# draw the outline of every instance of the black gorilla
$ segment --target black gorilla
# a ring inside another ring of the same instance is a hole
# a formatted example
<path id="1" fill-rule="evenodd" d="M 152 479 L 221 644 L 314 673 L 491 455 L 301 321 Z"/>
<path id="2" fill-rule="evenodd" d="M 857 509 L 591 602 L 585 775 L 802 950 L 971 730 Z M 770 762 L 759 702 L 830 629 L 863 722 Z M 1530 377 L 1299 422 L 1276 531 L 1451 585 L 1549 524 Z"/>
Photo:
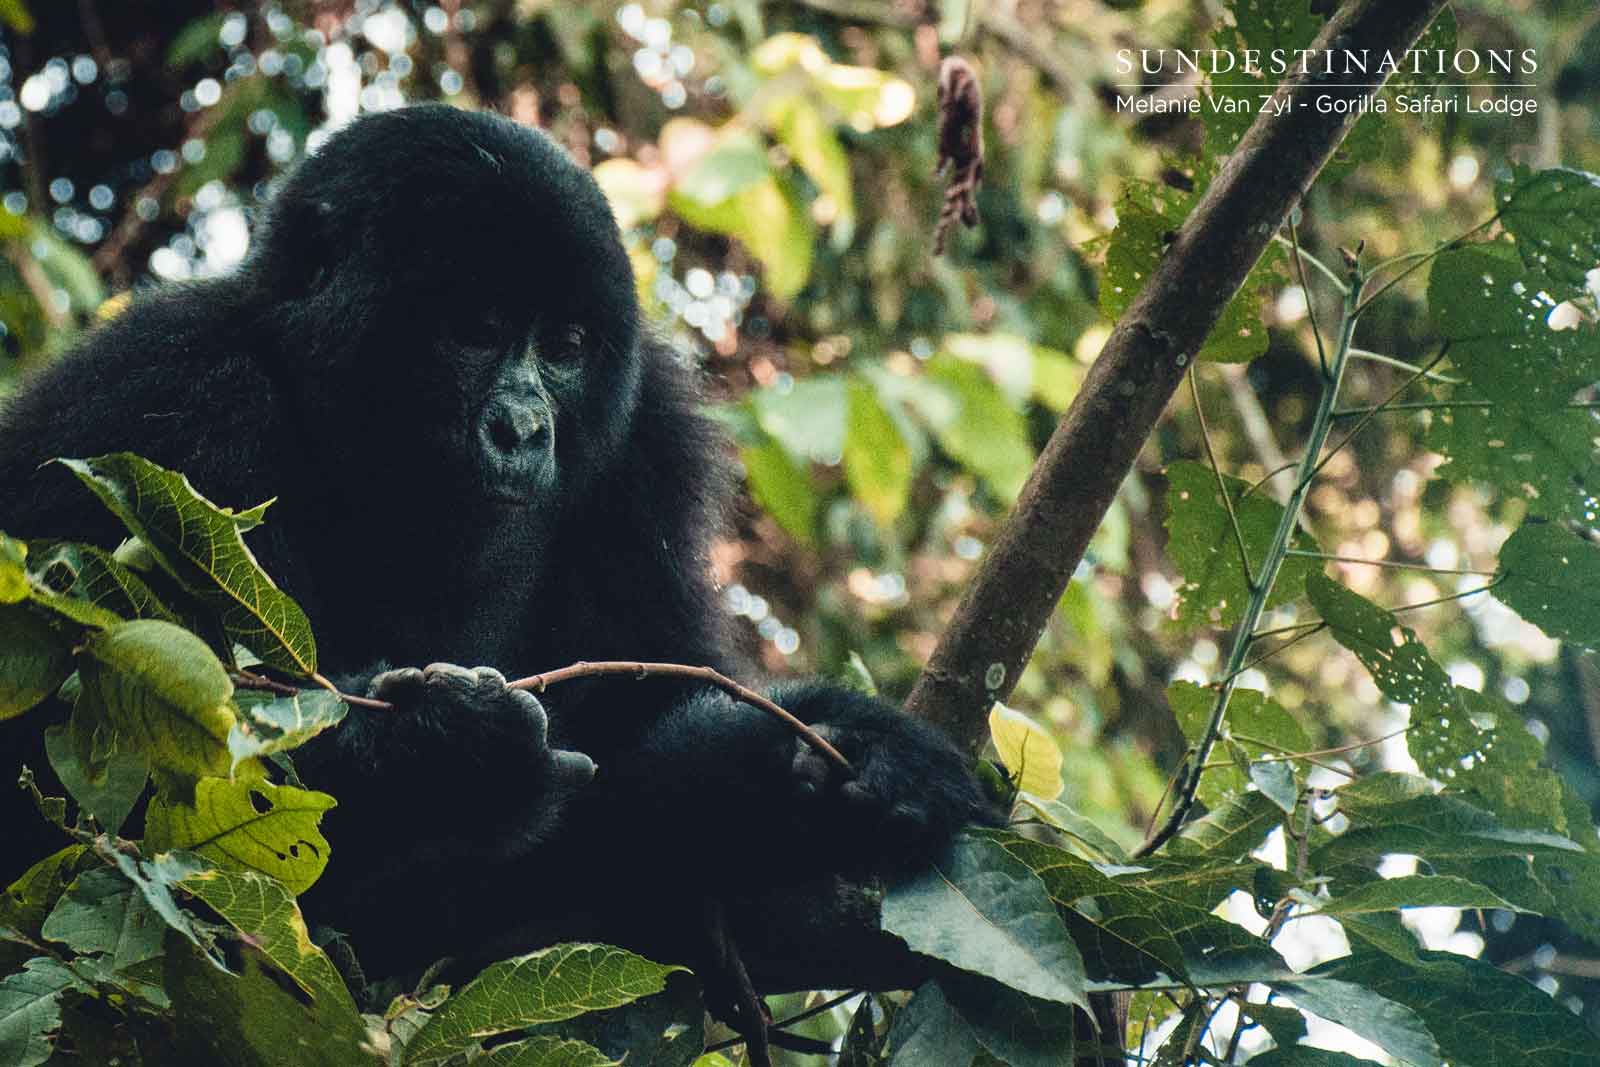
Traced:
<path id="1" fill-rule="evenodd" d="M 238 507 L 278 497 L 252 548 L 316 625 L 324 668 L 345 688 L 396 702 L 395 712 L 361 710 L 296 754 L 301 777 L 339 798 L 325 825 L 337 854 L 306 902 L 311 918 L 348 932 L 364 962 L 385 972 L 488 943 L 527 918 L 597 915 L 590 934 L 659 950 L 694 919 L 674 916 L 696 893 L 748 894 L 820 873 L 893 870 L 929 856 L 960 823 L 990 816 L 963 757 L 937 733 L 875 701 L 821 684 L 781 690 L 778 700 L 823 731 L 853 763 L 854 778 L 835 773 L 768 716 L 705 687 L 662 680 L 591 679 L 558 687 L 541 704 L 503 680 L 585 659 L 657 660 L 738 670 L 708 573 L 707 547 L 731 484 L 719 435 L 698 410 L 693 373 L 642 329 L 631 269 L 606 202 L 593 180 L 546 137 L 503 119 L 430 105 L 364 118 L 337 134 L 289 179 L 269 209 L 250 258 L 234 276 L 147 294 L 0 407 L 0 530 L 115 544 L 119 524 L 51 458 L 131 450 L 184 473 L 213 501 Z M 7 801 L 6 834 L 39 822 Z M 37 733 L 44 714 L 15 721 Z"/>

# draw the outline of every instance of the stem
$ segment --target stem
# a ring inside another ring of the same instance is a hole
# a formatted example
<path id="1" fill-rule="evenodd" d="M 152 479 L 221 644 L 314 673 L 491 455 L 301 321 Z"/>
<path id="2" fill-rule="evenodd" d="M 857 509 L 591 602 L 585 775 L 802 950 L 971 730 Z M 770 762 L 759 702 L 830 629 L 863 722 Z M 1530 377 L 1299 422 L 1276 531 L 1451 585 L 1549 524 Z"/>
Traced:
<path id="1" fill-rule="evenodd" d="M 1385 406 L 1393 402 L 1416 382 L 1431 372 L 1434 367 L 1445 358 L 1451 348 L 1448 340 L 1441 346 L 1440 350 L 1427 364 L 1420 368 L 1409 378 L 1395 389 L 1378 405 L 1376 410 L 1367 414 L 1347 433 L 1345 437 L 1324 456 L 1320 460 L 1312 473 L 1313 477 L 1340 451 L 1347 446 Z"/>
<path id="2" fill-rule="evenodd" d="M 1328 561 L 1417 571 L 1440 574 L 1471 575 L 1487 577 L 1495 577 L 1498 572 L 1459 568 L 1442 568 L 1402 561 L 1378 560 L 1317 552 L 1289 549 L 1286 554 L 1294 557 L 1319 559 Z"/>
<path id="3" fill-rule="evenodd" d="M 1312 254 L 1297 246 L 1297 242 L 1293 242 L 1281 235 L 1274 235 L 1274 241 L 1290 249 L 1295 255 L 1314 266 L 1330 280 L 1337 291 L 1343 295 L 1347 293 L 1348 287 L 1344 279 L 1329 266 Z"/>
<path id="4" fill-rule="evenodd" d="M 1350 356 L 1395 367 L 1399 369 L 1417 372 L 1424 369 L 1414 364 L 1380 353 L 1357 348 L 1350 351 Z M 1435 372 L 1429 371 L 1424 376 L 1431 380 L 1456 385 L 1463 384 L 1463 380 Z"/>
<path id="5" fill-rule="evenodd" d="M 1338 341 L 1319 401 L 1297 476 L 1261 568 L 1260 577 L 1238 625 L 1211 715 L 1179 792 L 1179 798 L 1167 820 L 1134 854 L 1139 858 L 1152 853 L 1178 832 L 1193 806 L 1207 759 L 1219 736 L 1229 700 L 1246 659 L 1273 584 L 1290 550 L 1290 543 L 1318 466 L 1318 461 L 1333 424 L 1332 415 L 1344 372 L 1350 358 L 1362 283 L 1358 268 L 1352 270 L 1351 283 L 1344 293 L 1344 313 Z"/>
<path id="6" fill-rule="evenodd" d="M 1500 217 L 1496 214 L 1465 233 L 1442 244 L 1430 252 L 1416 254 L 1416 261 L 1410 265 L 1359 304 L 1356 311 L 1358 317 L 1366 308 L 1427 263 L 1444 252 L 1456 248 L 1473 236 L 1494 223 Z M 1400 257 L 1381 265 L 1379 269 L 1391 265 L 1408 257 Z"/>
<path id="7" fill-rule="evenodd" d="M 1342 418 L 1360 415 L 1379 414 L 1396 411 L 1418 411 L 1441 410 L 1456 408 L 1487 408 L 1496 406 L 1495 402 L 1487 400 L 1449 400 L 1439 401 L 1409 402 L 1341 409 L 1334 413 L 1334 418 Z M 1563 405 L 1565 409 L 1590 410 L 1600 409 L 1600 401 L 1574 401 Z"/>
<path id="8" fill-rule="evenodd" d="M 1317 321 L 1314 296 L 1305 278 L 1304 262 L 1305 258 L 1299 242 L 1297 228 L 1294 220 L 1295 212 L 1291 212 L 1288 220 L 1294 258 L 1300 277 L 1299 282 L 1307 307 L 1308 322 L 1313 333 L 1322 377 L 1326 380 L 1329 369 L 1321 330 Z"/>

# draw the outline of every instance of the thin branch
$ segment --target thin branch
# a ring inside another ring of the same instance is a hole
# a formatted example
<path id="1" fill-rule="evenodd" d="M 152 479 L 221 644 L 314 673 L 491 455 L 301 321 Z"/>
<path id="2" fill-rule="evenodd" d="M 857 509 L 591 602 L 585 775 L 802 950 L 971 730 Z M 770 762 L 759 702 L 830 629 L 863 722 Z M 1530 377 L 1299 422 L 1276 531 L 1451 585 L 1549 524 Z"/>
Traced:
<path id="1" fill-rule="evenodd" d="M 1375 362 L 1414 372 L 1421 369 L 1416 365 L 1384 354 L 1362 349 L 1356 348 L 1349 353 L 1352 357 L 1371 362 Z M 1463 379 L 1430 371 L 1424 375 L 1430 380 L 1455 385 L 1463 384 Z"/>
<path id="2" fill-rule="evenodd" d="M 1225 483 L 1210 439 L 1193 363 L 1188 376 L 1192 397 L 1206 455 L 1224 505 L 1238 552 L 1247 587 L 1253 590 L 1256 585 L 1243 534 L 1236 514 L 1231 495 Z"/>
<path id="3" fill-rule="evenodd" d="M 1499 218 L 1498 214 L 1491 217 L 1460 236 L 1442 244 L 1429 253 L 1422 253 L 1418 259 L 1368 297 L 1364 299 L 1357 309 L 1358 315 L 1420 268 L 1442 253 L 1460 246 L 1473 236 L 1494 223 Z M 1379 266 L 1386 267 L 1395 264 L 1395 259 Z"/>
<path id="4" fill-rule="evenodd" d="M 1361 419 L 1336 446 L 1330 450 L 1320 460 L 1312 472 L 1313 477 L 1337 454 L 1355 438 L 1384 406 L 1392 402 L 1419 380 L 1430 373 L 1435 366 L 1445 358 L 1449 351 L 1451 342 L 1446 341 L 1432 360 L 1395 389 L 1390 394 L 1376 409 Z"/>
<path id="5" fill-rule="evenodd" d="M 577 679 L 609 675 L 625 675 L 640 680 L 651 677 L 671 677 L 697 680 L 722 690 L 742 702 L 760 709 L 780 720 L 794 734 L 846 772 L 851 772 L 851 765 L 839 751 L 810 727 L 770 699 L 709 667 L 666 663 L 626 661 L 581 661 L 563 668 L 526 677 L 507 683 L 508 687 L 542 693 L 550 686 Z"/>
<path id="6" fill-rule="evenodd" d="M 865 992 L 861 989 L 853 989 L 828 999 L 811 1008 L 770 1024 L 769 1030 L 781 1030 L 826 1012 Z M 721 1052 L 745 1043 L 746 1039 L 742 1034 L 708 1046 L 704 1049 L 705 1053 Z"/>
<path id="7" fill-rule="evenodd" d="M 1399 411 L 1419 411 L 1442 410 L 1461 408 L 1489 408 L 1498 406 L 1496 402 L 1487 400 L 1447 400 L 1440 401 L 1406 402 L 1364 407 L 1342 409 L 1333 413 L 1335 418 L 1351 417 L 1356 415 L 1377 414 Z M 1573 401 L 1562 406 L 1566 409 L 1579 410 L 1593 410 L 1600 409 L 1600 401 Z"/>
<path id="8" fill-rule="evenodd" d="M 1319 559 L 1328 561 L 1388 568 L 1411 570 L 1430 573 L 1460 575 L 1473 575 L 1487 577 L 1494 577 L 1500 572 L 1463 568 L 1444 568 L 1401 561 L 1379 560 L 1341 555 L 1290 549 L 1286 554 L 1293 557 Z"/>
<path id="9" fill-rule="evenodd" d="M 1298 257 L 1302 258 L 1316 268 L 1327 278 L 1341 295 L 1347 292 L 1347 286 L 1344 279 L 1330 267 L 1314 255 L 1298 247 L 1296 243 L 1280 234 L 1274 234 L 1274 241 L 1289 249 Z"/>
<path id="10" fill-rule="evenodd" d="M 1350 355 L 1357 318 L 1355 312 L 1362 288 L 1359 267 L 1351 266 L 1351 281 L 1344 299 L 1344 311 L 1338 341 L 1319 400 L 1293 490 L 1285 504 L 1261 569 L 1260 582 L 1253 590 L 1235 635 L 1209 719 L 1195 747 L 1194 755 L 1172 810 L 1163 824 L 1134 854 L 1137 858 L 1151 854 L 1179 831 L 1194 806 L 1208 756 L 1220 735 L 1231 694 L 1236 685 L 1273 584 L 1290 550 L 1290 543 L 1318 467 L 1317 460 L 1334 422 L 1331 417 Z"/>
<path id="11" fill-rule="evenodd" d="M 1305 258 L 1299 240 L 1293 211 L 1288 220 L 1293 259 L 1299 273 L 1299 283 L 1306 305 L 1309 324 L 1313 334 L 1321 373 L 1325 382 L 1329 372 L 1329 366 L 1321 331 L 1317 321 L 1314 294 L 1306 281 L 1305 272 Z M 1342 285 L 1339 291 L 1344 292 Z"/>
<path id="12" fill-rule="evenodd" d="M 297 696 L 306 690 L 302 687 L 243 670 L 230 671 L 230 677 L 236 688 L 267 692 L 286 697 Z M 318 673 L 310 677 L 321 688 L 333 693 L 342 700 L 351 704 L 385 711 L 394 710 L 394 705 L 388 702 L 345 693 L 339 690 L 327 679 Z"/>

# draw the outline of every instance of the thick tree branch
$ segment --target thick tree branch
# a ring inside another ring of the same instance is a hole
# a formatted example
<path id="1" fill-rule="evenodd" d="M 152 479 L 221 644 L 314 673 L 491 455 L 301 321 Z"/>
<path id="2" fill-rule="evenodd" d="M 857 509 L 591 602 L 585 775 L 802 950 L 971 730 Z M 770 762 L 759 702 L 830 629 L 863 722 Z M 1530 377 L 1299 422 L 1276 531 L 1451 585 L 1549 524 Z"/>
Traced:
<path id="1" fill-rule="evenodd" d="M 1384 74 L 1294 75 L 1281 85 L 1187 219 L 1143 290 L 1119 322 L 1036 464 L 1008 520 L 912 691 L 906 707 L 975 750 L 982 744 L 988 707 L 1010 693 L 1100 521 L 1202 342 L 1267 245 L 1342 140 L 1353 116 L 1326 113 L 1315 106 L 1319 95 L 1350 101 L 1372 95 L 1387 78 Z M 1411 46 L 1444 5 L 1444 0 L 1348 0 L 1312 45 L 1312 50 L 1401 51 Z"/>

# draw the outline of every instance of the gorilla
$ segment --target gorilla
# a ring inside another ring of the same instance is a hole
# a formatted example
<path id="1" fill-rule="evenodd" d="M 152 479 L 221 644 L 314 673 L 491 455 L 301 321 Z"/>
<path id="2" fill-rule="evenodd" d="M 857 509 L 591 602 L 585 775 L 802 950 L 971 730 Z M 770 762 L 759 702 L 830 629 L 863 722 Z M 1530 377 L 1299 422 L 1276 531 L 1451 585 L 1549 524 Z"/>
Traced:
<path id="1" fill-rule="evenodd" d="M 739 900 L 829 874 L 892 874 L 928 860 L 961 824 L 994 819 L 964 757 L 936 731 L 871 698 L 817 682 L 778 688 L 773 697 L 841 749 L 853 769 L 841 774 L 770 717 L 698 682 L 595 677 L 552 688 L 541 700 L 504 680 L 587 660 L 663 661 L 741 670 L 708 569 L 708 547 L 734 483 L 722 438 L 699 408 L 695 374 L 642 324 L 630 262 L 599 186 L 548 137 L 497 116 L 422 105 L 361 118 L 336 134 L 288 178 L 267 209 L 248 258 L 232 276 L 148 292 L 0 405 L 0 528 L 13 535 L 116 544 L 120 524 L 52 459 L 131 451 L 185 474 L 212 501 L 238 507 L 277 497 L 250 544 L 265 568 L 305 608 L 317 631 L 323 668 L 343 690 L 393 702 L 393 711 L 353 707 L 346 720 L 294 754 L 301 779 L 339 799 L 324 824 L 335 855 L 304 903 L 310 919 L 345 932 L 369 972 L 394 973 L 500 941 L 526 920 L 581 915 L 594 938 L 682 954 L 683 909 L 710 891 Z M 37 857 L 59 846 L 34 815 L 9 805 L 4 819 Z M 19 727 L 36 737 L 50 716 L 42 710 L 9 723 L 0 776 L 16 777 Z"/>

